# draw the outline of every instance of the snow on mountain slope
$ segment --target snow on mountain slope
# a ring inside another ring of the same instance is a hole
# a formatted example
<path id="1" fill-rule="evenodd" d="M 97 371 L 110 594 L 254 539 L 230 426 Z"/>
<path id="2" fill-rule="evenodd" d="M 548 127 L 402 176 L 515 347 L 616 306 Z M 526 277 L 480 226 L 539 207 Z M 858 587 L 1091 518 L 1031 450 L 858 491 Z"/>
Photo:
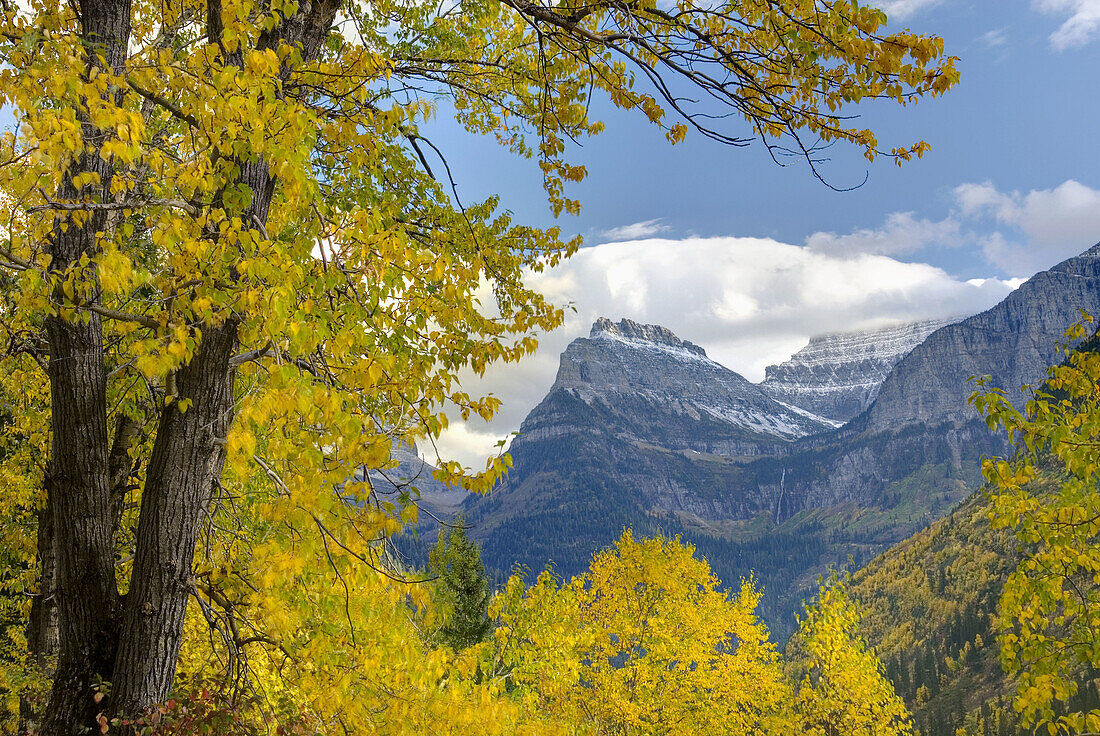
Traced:
<path id="1" fill-rule="evenodd" d="M 529 439 L 550 433 L 571 431 L 551 409 L 553 394 L 565 392 L 617 420 L 609 424 L 623 428 L 637 439 L 673 449 L 687 449 L 724 454 L 759 454 L 767 446 L 832 429 L 837 423 L 774 399 L 740 375 L 707 358 L 704 348 L 681 340 L 666 328 L 623 320 L 617 323 L 601 317 L 593 326 L 589 338 L 575 339 L 562 355 L 556 381 L 541 411 L 537 408 L 526 420 L 520 432 Z"/>
<path id="2" fill-rule="evenodd" d="M 844 422 L 859 414 L 873 402 L 881 385 L 895 365 L 933 332 L 960 319 L 925 320 L 871 331 L 829 334 L 813 337 L 806 346 L 781 365 L 767 367 L 765 380 L 759 386 L 770 397 L 832 420 Z"/>

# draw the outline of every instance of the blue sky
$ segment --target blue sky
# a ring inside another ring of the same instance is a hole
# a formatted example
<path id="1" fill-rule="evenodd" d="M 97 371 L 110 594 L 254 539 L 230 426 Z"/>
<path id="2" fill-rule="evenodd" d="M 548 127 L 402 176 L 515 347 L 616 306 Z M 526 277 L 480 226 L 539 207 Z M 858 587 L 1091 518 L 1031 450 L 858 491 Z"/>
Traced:
<path id="1" fill-rule="evenodd" d="M 945 96 L 903 109 L 885 103 L 857 108 L 886 148 L 925 138 L 933 148 L 924 158 L 899 168 L 884 159 L 869 167 L 856 149 L 835 147 L 823 172 L 838 187 L 869 180 L 855 191 L 833 192 L 812 177 L 804 165 L 776 166 L 761 146 L 727 148 L 696 136 L 673 148 L 641 117 L 600 106 L 608 130 L 572 152 L 574 162 L 586 164 L 590 177 L 570 192 L 584 204 L 580 217 L 551 218 L 534 165 L 510 158 L 490 141 L 471 137 L 441 121 L 432 133 L 448 157 L 465 200 L 497 193 L 520 220 L 584 235 L 588 248 L 553 273 L 531 277 L 535 285 L 560 303 L 572 306 L 563 329 L 542 337 L 539 353 L 517 365 L 491 368 L 484 378 L 468 377 L 470 389 L 500 395 L 505 405 L 497 420 L 453 425 L 438 444 L 442 454 L 478 465 L 496 441 L 514 430 L 552 384 L 561 350 L 602 315 L 664 325 L 706 348 L 710 356 L 754 381 L 762 379 L 765 365 L 784 361 L 813 335 L 929 317 L 966 316 L 993 306 L 1024 279 L 1100 242 L 1100 48 L 1100 0 L 894 0 L 886 3 L 892 26 L 942 35 L 948 53 L 960 57 L 961 83 Z"/>
<path id="2" fill-rule="evenodd" d="M 885 159 L 869 166 L 856 149 L 836 146 L 823 170 L 832 184 L 849 187 L 869 175 L 867 183 L 853 192 L 833 192 L 811 177 L 803 164 L 777 167 L 761 147 L 727 148 L 695 135 L 679 146 L 668 146 L 660 132 L 640 116 L 599 105 L 608 130 L 570 153 L 591 172 L 586 182 L 571 189 L 585 207 L 580 217 L 562 217 L 556 222 L 568 232 L 581 232 L 592 245 L 613 238 L 615 228 L 656 219 L 662 236 L 759 236 L 800 244 L 816 232 L 848 233 L 882 227 L 892 213 L 912 212 L 917 220 L 942 221 L 959 207 L 954 190 L 960 185 L 989 183 L 1000 193 L 1055 189 L 1069 179 L 1094 188 L 1100 187 L 1100 147 L 1097 142 L 1100 94 L 1095 75 L 1100 66 L 1100 46 L 1087 31 L 1068 46 L 1058 32 L 1067 21 L 1087 30 L 1089 13 L 1100 16 L 1097 0 L 901 0 L 890 3 L 891 25 L 944 36 L 947 52 L 960 57 L 961 83 L 946 96 L 903 109 L 886 103 L 858 109 L 886 146 L 926 139 L 933 149 L 924 159 L 898 168 Z M 545 225 L 553 222 L 541 192 L 538 173 L 531 163 L 512 159 L 491 141 L 467 136 L 446 124 L 437 132 L 458 179 L 462 196 L 472 199 L 492 193 L 504 194 L 504 205 L 525 221 Z M 969 242 L 934 243 L 903 254 L 904 259 L 931 262 L 958 276 L 1027 276 L 1034 263 L 992 262 L 983 256 L 979 240 L 994 230 L 988 217 L 966 217 L 963 230 L 976 230 Z"/>

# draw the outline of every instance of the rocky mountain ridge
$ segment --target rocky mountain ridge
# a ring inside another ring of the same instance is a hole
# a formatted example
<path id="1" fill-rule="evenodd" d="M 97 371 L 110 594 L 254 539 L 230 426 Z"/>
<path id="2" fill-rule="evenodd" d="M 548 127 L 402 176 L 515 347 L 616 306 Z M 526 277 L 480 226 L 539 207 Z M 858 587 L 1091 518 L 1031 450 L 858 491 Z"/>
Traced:
<path id="1" fill-rule="evenodd" d="M 545 400 L 525 419 L 516 442 L 521 444 L 562 435 L 582 428 L 572 423 L 570 415 L 555 413 L 555 396 L 565 393 L 607 415 L 607 420 L 625 438 L 676 449 L 735 456 L 754 456 L 773 453 L 790 440 L 833 429 L 838 423 L 775 400 L 740 375 L 707 358 L 704 349 L 680 339 L 664 327 L 638 324 L 626 318 L 617 323 L 601 317 L 593 326 L 589 338 L 577 338 L 563 351 L 556 379 Z"/>
<path id="2" fill-rule="evenodd" d="M 1035 384 L 1045 378 L 1047 367 L 1061 359 L 1057 348 L 1067 327 L 1079 320 L 1081 310 L 1100 315 L 1100 298 L 1097 293 L 1100 277 L 1100 244 L 1032 277 L 991 309 L 936 331 L 896 365 L 858 428 L 862 431 L 886 431 L 917 423 L 966 422 L 975 416 L 966 400 L 975 388 L 969 377 L 988 375 L 1020 406 L 1028 397 L 1017 390 L 1024 384 Z"/>
<path id="3" fill-rule="evenodd" d="M 879 388 L 895 365 L 933 332 L 962 318 L 926 320 L 865 331 L 826 334 L 812 337 L 807 345 L 781 364 L 766 367 L 766 378 L 760 386 L 770 397 L 841 423 L 846 422 L 868 408 L 877 396 Z"/>

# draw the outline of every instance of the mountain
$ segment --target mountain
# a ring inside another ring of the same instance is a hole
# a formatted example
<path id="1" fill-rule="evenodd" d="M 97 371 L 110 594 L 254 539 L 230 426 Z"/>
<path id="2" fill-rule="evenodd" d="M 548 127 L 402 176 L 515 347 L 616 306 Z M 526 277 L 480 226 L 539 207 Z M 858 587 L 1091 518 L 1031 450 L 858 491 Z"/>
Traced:
<path id="1" fill-rule="evenodd" d="M 829 445 L 811 451 L 811 461 L 796 458 L 802 441 L 834 435 L 838 423 L 769 397 L 760 386 L 706 358 L 704 350 L 658 326 L 598 319 L 588 338 L 577 339 L 564 351 L 555 383 L 541 403 L 526 418 L 510 449 L 515 464 L 504 484 L 489 497 L 468 499 L 462 510 L 482 548 L 488 566 L 507 571 L 515 564 L 537 571 L 551 561 L 559 575 L 571 576 L 586 568 L 592 552 L 611 543 L 628 525 L 639 534 L 680 534 L 699 548 L 722 578 L 732 581 L 753 571 L 772 594 L 765 600 L 764 611 L 772 620 L 789 619 L 803 592 L 812 588 L 818 571 L 849 559 L 862 560 L 929 522 L 927 507 L 947 508 L 966 484 L 943 467 L 929 471 L 936 481 L 950 486 L 953 495 L 915 504 L 911 487 L 892 488 L 886 522 L 852 503 L 825 513 L 803 513 L 785 482 L 789 475 L 795 493 L 804 474 L 816 472 L 813 461 L 830 456 Z M 917 443 L 909 461 L 914 472 L 930 457 L 946 457 L 948 449 L 927 450 Z M 874 441 L 862 448 L 872 457 L 881 450 Z M 885 524 L 901 524 L 900 531 L 881 532 Z"/>
<path id="2" fill-rule="evenodd" d="M 885 672 L 914 715 L 915 725 L 924 736 L 955 736 L 961 728 L 970 736 L 1023 736 L 1034 731 L 1021 728 L 1012 703 L 1017 683 L 1002 670 L 995 620 L 999 598 L 1008 577 L 1019 562 L 1018 542 L 1009 530 L 992 528 L 988 498 L 978 492 L 959 505 L 952 513 L 871 561 L 851 577 L 852 592 L 862 606 L 861 632 L 885 666 Z M 1067 705 L 1068 711 L 1085 711 L 1100 707 L 1098 683 L 1086 674 L 1078 683 L 1078 692 Z"/>
<path id="3" fill-rule="evenodd" d="M 870 407 L 841 427 L 829 429 L 830 420 L 776 397 L 707 359 L 703 351 L 657 327 L 599 320 L 590 337 L 576 341 L 564 352 L 555 386 L 524 422 L 510 450 L 515 465 L 504 484 L 490 496 L 466 500 L 462 508 L 489 566 L 508 571 L 516 563 L 538 571 L 549 561 L 562 576 L 584 569 L 593 551 L 611 543 L 627 525 L 639 533 L 681 534 L 704 554 L 722 579 L 732 582 L 753 571 L 766 588 L 762 614 L 779 636 L 789 631 L 803 595 L 813 589 L 816 576 L 830 564 L 859 565 L 938 519 L 979 485 L 978 458 L 1005 451 L 1004 439 L 991 433 L 966 403 L 969 376 L 988 374 L 1014 397 L 1013 387 L 1039 381 L 1058 356 L 1054 345 L 1082 308 L 1100 314 L 1100 250 L 1099 246 L 1027 281 L 1000 304 L 979 315 L 937 329 L 892 366 Z"/>
<path id="4" fill-rule="evenodd" d="M 434 512 L 453 513 L 468 494 L 465 490 L 458 488 L 449 488 L 432 476 L 436 468 L 421 458 L 415 444 L 399 444 L 392 449 L 390 457 L 395 464 L 392 468 L 371 470 L 368 475 L 372 487 L 376 495 L 382 498 L 399 496 L 403 493 L 408 494 L 417 501 L 417 505 Z M 361 480 L 363 475 L 359 473 L 356 477 Z"/>
<path id="5" fill-rule="evenodd" d="M 557 437 L 577 429 L 569 413 L 555 413 L 559 394 L 569 394 L 560 401 L 579 401 L 598 408 L 608 425 L 618 428 L 620 436 L 673 449 L 733 456 L 751 456 L 773 453 L 789 440 L 833 429 L 840 424 L 777 400 L 738 374 L 707 358 L 703 348 L 679 339 L 669 329 L 654 325 L 641 325 L 625 318 L 617 324 L 606 318 L 597 319 L 588 338 L 575 339 L 563 353 L 555 382 L 545 400 L 525 419 L 517 442 L 524 443 Z"/>
<path id="6" fill-rule="evenodd" d="M 766 367 L 766 377 L 760 388 L 772 398 L 835 421 L 846 422 L 868 408 L 877 396 L 879 388 L 893 367 L 931 334 L 941 327 L 959 321 L 955 319 L 927 320 L 862 332 L 836 333 L 812 337 L 807 345 L 782 364 Z"/>
<path id="7" fill-rule="evenodd" d="M 1015 390 L 1024 384 L 1033 384 L 1044 379 L 1047 366 L 1060 359 L 1055 345 L 1062 340 L 1063 331 L 1080 317 L 1079 309 L 1098 314 L 1097 282 L 1100 278 L 1100 244 L 1085 252 L 1031 278 L 992 309 L 936 331 L 896 365 L 867 414 L 865 428 L 875 432 L 915 423 L 965 422 L 974 415 L 965 402 L 974 387 L 966 382 L 971 375 L 991 375 L 995 384 L 1003 388 L 1022 405 L 1026 397 Z"/>
<path id="8" fill-rule="evenodd" d="M 1012 704 L 1016 683 L 1000 666 L 995 616 L 1002 590 L 1029 544 L 1016 539 L 1011 530 L 992 526 L 990 500 L 982 491 L 966 499 L 950 514 L 872 560 L 851 577 L 851 588 L 862 609 L 861 632 L 875 649 L 899 695 L 906 700 L 920 732 L 929 736 L 954 736 L 960 728 L 972 736 L 1024 736 Z M 1082 711 L 1100 707 L 1099 683 L 1085 673 L 1067 710 Z M 1030 490 L 1040 497 L 1055 488 L 1061 476 L 1049 466 Z M 1100 351 L 1100 332 L 1078 345 L 1078 350 Z"/>

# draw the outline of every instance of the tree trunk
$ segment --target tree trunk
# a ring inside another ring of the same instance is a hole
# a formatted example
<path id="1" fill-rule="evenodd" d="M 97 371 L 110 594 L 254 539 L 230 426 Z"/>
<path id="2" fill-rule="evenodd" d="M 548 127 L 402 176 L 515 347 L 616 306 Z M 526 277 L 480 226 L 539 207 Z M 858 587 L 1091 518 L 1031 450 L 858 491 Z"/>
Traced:
<path id="1" fill-rule="evenodd" d="M 113 539 L 121 498 L 112 492 L 122 476 L 124 450 L 108 453 L 103 332 L 98 314 L 72 323 L 54 317 L 47 322 L 51 350 L 50 375 L 53 404 L 53 529 L 57 532 L 60 639 L 59 665 L 41 735 L 66 736 L 94 726 L 99 707 L 93 700 L 92 684 L 95 677 L 111 681 L 110 714 L 133 720 L 167 698 L 175 674 L 191 580 L 191 568 L 199 529 L 224 463 L 223 441 L 233 418 L 234 376 L 229 363 L 238 346 L 236 319 L 203 328 L 194 358 L 176 374 L 176 399 L 162 411 L 143 489 L 131 583 L 121 612 L 114 578 Z M 83 39 L 89 43 L 89 66 L 95 64 L 93 54 L 102 52 L 110 67 L 122 69 L 130 30 L 130 0 L 83 0 L 80 5 Z M 261 37 L 261 45 L 274 48 L 281 39 L 300 47 L 307 62 L 317 56 L 341 0 L 303 0 L 297 13 Z M 57 228 L 51 248 L 53 270 L 62 270 L 85 253 L 95 253 L 95 234 L 107 226 L 102 214 L 96 214 L 82 227 Z M 240 182 L 251 188 L 253 200 L 244 221 L 264 226 L 275 185 L 266 161 L 240 161 Z M 97 171 L 103 184 L 95 190 L 107 202 L 111 169 L 98 155 L 97 132 L 84 125 L 88 151 L 73 164 L 58 198 L 73 201 L 87 194 L 71 186 L 72 177 L 83 171 Z M 209 0 L 209 36 L 220 36 L 221 0 Z M 121 422 L 115 436 L 127 441 Z M 184 412 L 179 403 L 187 399 L 192 403 Z"/>
<path id="2" fill-rule="evenodd" d="M 102 325 L 94 314 L 87 323 L 68 323 L 57 317 L 47 319 L 50 353 L 52 444 L 48 488 L 57 563 L 57 604 L 59 639 L 58 663 L 49 704 L 42 725 L 43 736 L 60 736 L 74 733 L 75 728 L 93 725 L 96 712 L 93 688 L 95 676 L 109 677 L 113 637 L 110 632 L 118 601 L 114 571 L 108 473 L 106 413 L 106 373 L 103 360 Z M 78 256 L 83 245 L 61 236 L 55 242 L 53 268 L 62 268 Z M 79 237 L 82 233 L 70 227 L 68 232 Z"/>
<path id="3" fill-rule="evenodd" d="M 174 405 L 165 408 L 157 434 L 143 492 L 133 575 L 124 613 L 120 647 L 112 681 L 112 713 L 132 720 L 167 698 L 174 677 L 191 583 L 191 567 L 201 522 L 211 500 L 211 492 L 222 471 L 225 455 L 217 441 L 225 438 L 232 420 L 234 373 L 228 364 L 237 348 L 237 322 L 230 321 L 220 326 L 204 329 L 199 348 L 191 363 L 180 369 L 176 379 L 179 402 L 190 398 L 194 404 L 183 414 Z M 316 57 L 342 0 L 303 0 L 298 13 L 260 36 L 260 47 L 276 48 L 281 41 L 299 46 L 306 62 Z M 243 218 L 246 223 L 266 225 L 275 185 L 266 160 L 240 161 L 240 181 L 251 189 L 252 201 Z M 221 33 L 221 0 L 208 0 L 208 41 L 219 42 Z"/>
<path id="4" fill-rule="evenodd" d="M 206 329 L 193 360 L 177 373 L 178 400 L 165 408 L 161 416 L 142 496 L 131 585 L 124 608 L 119 650 L 112 679 L 111 709 L 116 715 L 133 719 L 167 698 L 175 674 L 191 580 L 192 561 L 203 515 L 207 511 L 215 481 L 220 477 L 224 455 L 218 442 L 223 441 L 231 423 L 234 381 L 229 362 L 237 347 L 237 322 L 230 321 L 218 327 Z M 178 402 L 189 399 L 193 402 L 187 412 L 180 411 Z"/>
<path id="5" fill-rule="evenodd" d="M 56 551 L 53 531 L 52 508 L 48 502 L 49 492 L 47 489 L 47 506 L 38 513 L 37 544 L 37 562 L 39 569 L 38 592 L 32 600 L 27 628 L 27 647 L 30 663 L 43 676 L 52 681 L 59 644 L 56 586 Z M 20 721 L 18 733 L 37 733 L 40 725 L 39 720 L 45 704 L 30 699 L 25 692 L 20 699 Z"/>
<path id="6" fill-rule="evenodd" d="M 113 560 L 113 533 L 110 514 L 106 388 L 102 322 L 98 314 L 82 313 L 69 320 L 53 314 L 45 322 L 50 354 L 49 367 L 52 436 L 48 492 L 56 554 L 57 609 L 59 640 L 58 664 L 41 731 L 42 736 L 65 736 L 94 725 L 97 708 L 93 690 L 95 677 L 109 677 L 113 657 L 118 599 Z M 98 66 L 100 52 L 111 68 L 122 68 L 130 31 L 130 0 L 88 0 L 80 5 L 81 35 L 88 47 L 87 68 Z M 76 157 L 65 175 L 57 197 L 63 201 L 74 201 L 86 196 L 106 202 L 110 195 L 111 165 L 98 154 L 103 134 L 85 122 L 82 127 L 85 151 Z M 61 274 L 84 254 L 95 255 L 97 233 L 104 229 L 104 214 L 96 213 L 81 224 L 60 216 L 49 244 L 51 273 Z M 79 190 L 72 184 L 74 175 L 91 171 L 99 175 L 99 183 Z M 68 302 L 59 286 L 54 293 L 59 305 Z M 98 287 L 92 283 L 90 297 L 96 300 Z"/>

